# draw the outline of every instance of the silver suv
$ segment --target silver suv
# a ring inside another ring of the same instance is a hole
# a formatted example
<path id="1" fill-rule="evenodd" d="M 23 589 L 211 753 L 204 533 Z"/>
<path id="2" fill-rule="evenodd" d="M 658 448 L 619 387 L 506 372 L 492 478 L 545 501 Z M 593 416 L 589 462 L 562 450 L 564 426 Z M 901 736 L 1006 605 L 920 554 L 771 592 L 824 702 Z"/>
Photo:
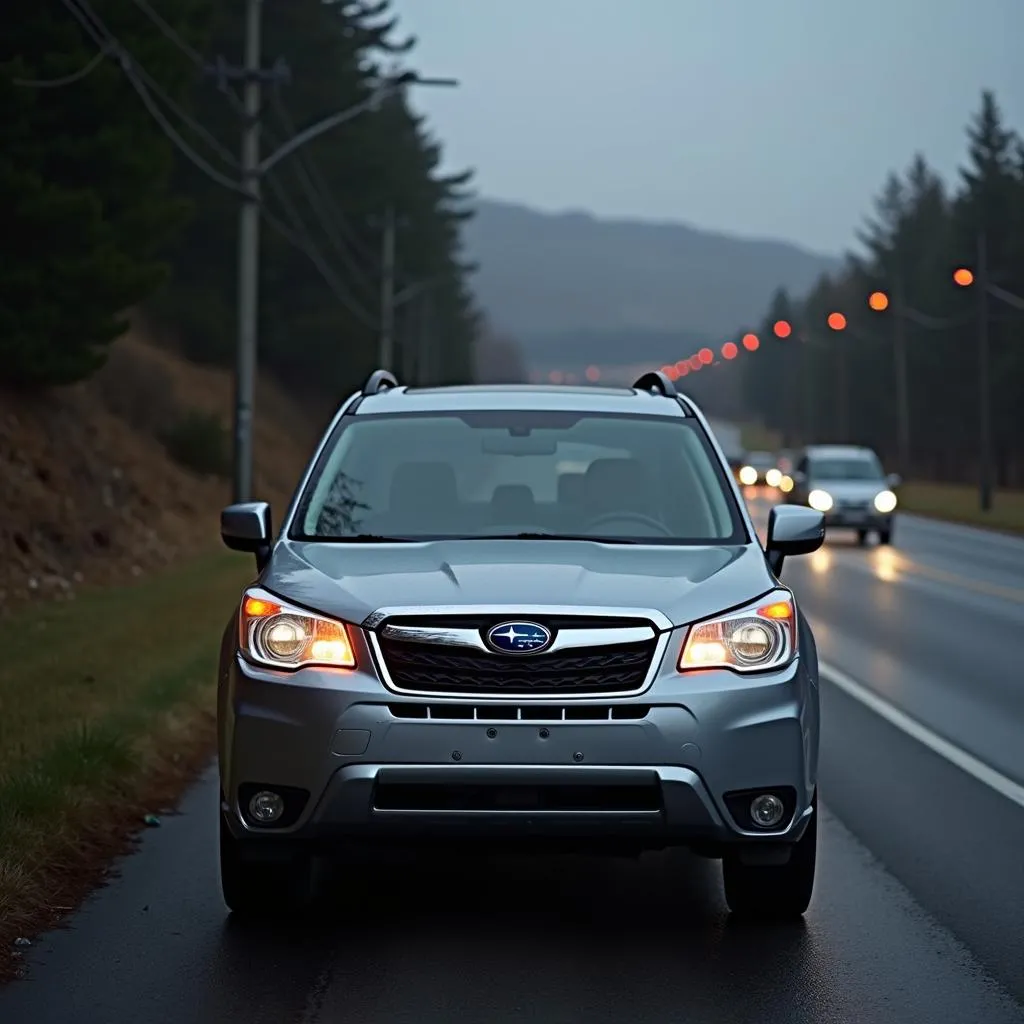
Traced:
<path id="1" fill-rule="evenodd" d="M 733 912 L 766 917 L 799 916 L 809 904 L 815 871 L 819 709 L 815 639 L 791 592 L 778 579 L 784 556 L 813 552 L 825 539 L 822 513 L 795 506 L 773 508 L 763 549 L 703 413 L 662 374 L 646 374 L 631 388 L 480 386 L 409 389 L 379 370 L 342 407 L 326 433 L 275 537 L 266 503 L 233 504 L 221 514 L 222 537 L 229 548 L 255 553 L 259 576 L 245 591 L 224 636 L 219 677 L 220 873 L 225 901 L 237 913 L 282 910 L 309 899 L 312 856 L 395 842 L 518 845 L 631 853 L 680 845 L 723 861 L 726 897 Z"/>
<path id="2" fill-rule="evenodd" d="M 794 486 L 787 496 L 788 502 L 807 505 L 824 514 L 826 526 L 856 530 L 859 545 L 865 546 L 869 532 L 876 531 L 880 545 L 889 545 L 892 541 L 894 514 L 898 501 L 894 490 L 900 486 L 901 480 L 897 474 L 886 475 L 877 455 L 872 449 L 860 446 L 818 445 L 805 448 L 798 460 L 793 474 Z"/>

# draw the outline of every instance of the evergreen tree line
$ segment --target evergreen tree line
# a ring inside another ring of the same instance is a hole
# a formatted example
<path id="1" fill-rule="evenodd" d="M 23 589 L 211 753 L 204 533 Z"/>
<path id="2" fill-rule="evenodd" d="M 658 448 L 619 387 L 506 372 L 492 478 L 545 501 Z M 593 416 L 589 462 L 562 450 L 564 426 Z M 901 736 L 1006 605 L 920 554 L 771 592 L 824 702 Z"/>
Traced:
<path id="1" fill-rule="evenodd" d="M 951 189 L 919 154 L 904 172 L 890 174 L 859 237 L 863 251 L 847 257 L 840 272 L 821 278 L 809 295 L 794 298 L 779 290 L 761 324 L 753 327 L 762 344 L 755 353 L 742 353 L 733 365 L 742 367 L 745 408 L 783 435 L 785 445 L 838 442 L 870 445 L 906 476 L 952 482 L 973 482 L 978 478 L 981 413 L 980 362 L 982 328 L 979 252 L 984 254 L 990 284 L 1003 292 L 987 299 L 993 465 L 999 486 L 1024 486 L 1024 314 L 1019 307 L 1024 299 L 1024 139 L 1005 125 L 994 95 L 986 93 L 968 129 L 967 161 Z M 962 288 L 953 278 L 960 267 L 976 276 L 973 284 Z M 791 334 L 781 339 L 773 329 L 780 320 L 791 324 Z M 845 329 L 830 328 L 829 317 L 837 313 L 845 317 Z"/>
<path id="2" fill-rule="evenodd" d="M 7 257 L 0 279 L 0 384 L 26 389 L 68 384 L 89 377 L 104 363 L 110 343 L 126 330 L 128 310 L 140 311 L 197 361 L 230 366 L 235 346 L 243 84 L 244 0 L 6 0 L 0 38 L 0 218 Z M 469 270 L 460 253 L 460 226 L 470 213 L 469 173 L 442 175 L 440 145 L 413 109 L 415 84 L 407 84 L 280 161 L 262 180 L 259 333 L 259 365 L 310 400 L 334 400 L 378 365 L 385 223 L 390 210 L 395 224 L 396 370 L 420 380 L 466 379 L 473 371 L 473 343 L 479 324 L 466 283 Z M 388 0 L 266 0 L 263 4 L 263 67 L 277 72 L 264 83 L 260 125 L 263 157 L 319 119 L 368 102 L 383 76 L 407 75 L 415 40 L 402 37 Z"/>

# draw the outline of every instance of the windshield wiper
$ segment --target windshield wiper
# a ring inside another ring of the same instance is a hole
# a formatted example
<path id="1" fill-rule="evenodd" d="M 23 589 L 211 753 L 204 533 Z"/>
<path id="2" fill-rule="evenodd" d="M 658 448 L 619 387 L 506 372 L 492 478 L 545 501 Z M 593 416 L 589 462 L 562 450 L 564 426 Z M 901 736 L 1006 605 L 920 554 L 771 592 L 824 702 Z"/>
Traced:
<path id="1" fill-rule="evenodd" d="M 543 532 L 523 532 L 512 534 L 500 534 L 478 535 L 466 539 L 485 540 L 510 539 L 531 540 L 574 541 L 586 541 L 598 543 L 625 544 L 636 544 L 641 542 L 626 538 L 613 538 L 589 535 L 558 534 Z"/>

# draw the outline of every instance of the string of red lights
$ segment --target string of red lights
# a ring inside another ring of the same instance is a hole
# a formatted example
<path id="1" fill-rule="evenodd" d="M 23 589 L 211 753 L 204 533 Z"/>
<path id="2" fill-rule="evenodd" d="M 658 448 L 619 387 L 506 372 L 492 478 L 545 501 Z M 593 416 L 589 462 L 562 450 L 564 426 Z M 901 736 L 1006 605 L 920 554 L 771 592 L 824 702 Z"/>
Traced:
<path id="1" fill-rule="evenodd" d="M 672 381 L 696 372 L 715 364 L 715 352 L 709 347 L 703 347 L 688 358 L 661 367 L 661 371 Z M 723 361 L 734 361 L 742 350 L 755 353 L 762 343 L 756 333 L 748 332 L 743 335 L 739 345 L 731 341 L 724 343 L 719 350 Z M 874 312 L 883 312 L 890 308 L 890 297 L 885 291 L 877 290 L 868 295 L 867 304 Z M 953 282 L 962 289 L 972 286 L 975 280 L 974 274 L 968 267 L 958 267 L 952 274 Z M 842 332 L 848 327 L 847 315 L 839 311 L 832 311 L 826 318 L 827 326 L 834 332 Z M 772 333 L 779 339 L 789 338 L 793 333 L 793 325 L 785 320 L 777 320 L 772 327 Z M 552 384 L 572 383 L 576 376 L 559 370 L 552 370 L 548 376 Z M 588 382 L 597 383 L 602 376 L 599 366 L 591 365 L 586 368 L 584 375 Z"/>

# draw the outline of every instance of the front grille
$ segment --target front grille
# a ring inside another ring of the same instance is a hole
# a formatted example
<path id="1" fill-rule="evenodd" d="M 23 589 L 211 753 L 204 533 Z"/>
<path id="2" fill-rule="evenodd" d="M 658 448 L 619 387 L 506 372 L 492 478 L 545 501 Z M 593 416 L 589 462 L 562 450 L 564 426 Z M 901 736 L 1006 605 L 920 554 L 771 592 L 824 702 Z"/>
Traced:
<path id="1" fill-rule="evenodd" d="M 377 633 L 377 643 L 391 682 L 398 689 L 422 693 L 459 694 L 527 695 L 536 696 L 626 693 L 638 690 L 643 686 L 657 647 L 657 636 L 644 641 L 586 648 L 571 648 L 529 656 L 506 655 L 436 643 L 399 640 Z M 636 620 L 619 620 L 615 627 L 636 624 Z"/>

